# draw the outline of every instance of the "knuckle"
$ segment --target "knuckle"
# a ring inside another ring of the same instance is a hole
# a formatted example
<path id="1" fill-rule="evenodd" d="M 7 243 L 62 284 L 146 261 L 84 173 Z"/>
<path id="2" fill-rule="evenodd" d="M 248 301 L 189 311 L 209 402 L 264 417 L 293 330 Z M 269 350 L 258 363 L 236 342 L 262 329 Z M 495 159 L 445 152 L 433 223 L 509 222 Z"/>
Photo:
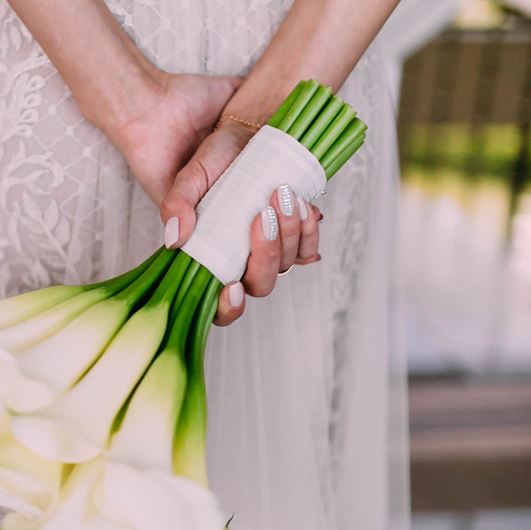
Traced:
<path id="1" fill-rule="evenodd" d="M 177 213 L 181 208 L 180 201 L 175 197 L 171 196 L 167 196 L 167 197 L 163 199 L 160 205 L 160 209 L 161 215 L 163 219 L 168 219 Z"/>
<path id="2" fill-rule="evenodd" d="M 280 231 L 282 239 L 287 239 L 298 238 L 300 234 L 301 229 L 301 225 L 300 220 L 296 222 L 289 222 L 281 223 Z"/>
<path id="3" fill-rule="evenodd" d="M 299 248 L 298 257 L 302 259 L 306 259 L 311 257 L 317 254 L 319 245 L 319 239 L 317 234 L 313 234 L 305 238 L 301 242 Z"/>
<path id="4" fill-rule="evenodd" d="M 310 236 L 314 233 L 318 233 L 318 224 L 316 220 L 312 218 L 309 217 L 303 224 L 302 222 L 301 232 L 301 236 L 305 237 L 309 237 Z"/>
<path id="5" fill-rule="evenodd" d="M 273 286 L 261 282 L 259 283 L 252 283 L 247 287 L 246 291 L 252 296 L 256 298 L 262 298 L 268 296 L 273 291 Z"/>
<path id="6" fill-rule="evenodd" d="M 293 258 L 284 262 L 284 261 L 280 264 L 279 271 L 279 273 L 282 273 L 288 270 L 291 266 L 295 264 L 295 261 L 296 257 L 293 257 Z"/>
<path id="7" fill-rule="evenodd" d="M 177 176 L 175 186 L 179 192 L 186 196 L 198 198 L 202 197 L 208 190 L 211 182 L 209 173 L 206 168 L 205 164 L 204 164 L 198 156 L 192 158 Z"/>
<path id="8" fill-rule="evenodd" d="M 306 248 L 300 250 L 298 256 L 299 259 L 301 259 L 305 260 L 310 258 L 316 255 L 316 250 L 312 248 Z"/>
<path id="9" fill-rule="evenodd" d="M 303 239 L 303 245 L 300 245 L 312 249 L 317 249 L 319 244 L 319 238 L 318 233 L 314 232 Z"/>
<path id="10" fill-rule="evenodd" d="M 279 260 L 281 256 L 281 250 L 280 245 L 276 244 L 274 245 L 268 245 L 268 248 L 265 250 L 264 255 L 265 260 L 269 261 L 270 262 L 274 262 Z"/>

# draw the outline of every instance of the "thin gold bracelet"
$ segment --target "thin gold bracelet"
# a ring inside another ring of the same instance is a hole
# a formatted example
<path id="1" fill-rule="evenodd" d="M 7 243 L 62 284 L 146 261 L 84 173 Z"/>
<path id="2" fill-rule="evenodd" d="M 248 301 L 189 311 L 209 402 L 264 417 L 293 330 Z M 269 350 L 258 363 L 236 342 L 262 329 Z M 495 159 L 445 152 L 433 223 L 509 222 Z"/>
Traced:
<path id="1" fill-rule="evenodd" d="M 258 123 L 233 115 L 226 115 L 221 117 L 215 127 L 215 130 L 219 129 L 226 121 L 231 121 L 237 123 L 246 127 L 256 132 L 263 126 Z"/>

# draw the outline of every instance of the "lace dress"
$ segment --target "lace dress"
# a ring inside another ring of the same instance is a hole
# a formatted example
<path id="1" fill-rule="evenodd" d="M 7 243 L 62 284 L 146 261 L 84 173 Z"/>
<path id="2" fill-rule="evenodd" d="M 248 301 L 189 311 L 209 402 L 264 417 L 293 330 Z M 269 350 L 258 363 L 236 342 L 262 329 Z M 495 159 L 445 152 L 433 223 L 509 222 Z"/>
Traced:
<path id="1" fill-rule="evenodd" d="M 326 217 L 322 226 L 321 263 L 299 268 L 281 280 L 269 298 L 249 301 L 245 316 L 232 327 L 212 330 L 207 353 L 207 378 L 210 411 L 208 455 L 211 484 L 227 514 L 236 514 L 231 528 L 261 530 L 383 530 L 408 528 L 404 390 L 404 373 L 393 330 L 393 231 L 397 192 L 393 119 L 377 43 L 373 44 L 343 87 L 342 96 L 353 104 L 370 127 L 365 147 L 329 186 L 329 192 L 318 201 Z M 0 0 L 0 298 L 55 283 L 82 283 L 114 275 L 138 263 L 161 244 L 161 226 L 157 210 L 133 178 L 120 154 L 97 129 L 84 121 L 66 85 L 5 0 Z M 144 53 L 159 66 L 170 71 L 216 74 L 244 74 L 263 51 L 290 5 L 282 0 L 112 0 L 108 6 Z"/>

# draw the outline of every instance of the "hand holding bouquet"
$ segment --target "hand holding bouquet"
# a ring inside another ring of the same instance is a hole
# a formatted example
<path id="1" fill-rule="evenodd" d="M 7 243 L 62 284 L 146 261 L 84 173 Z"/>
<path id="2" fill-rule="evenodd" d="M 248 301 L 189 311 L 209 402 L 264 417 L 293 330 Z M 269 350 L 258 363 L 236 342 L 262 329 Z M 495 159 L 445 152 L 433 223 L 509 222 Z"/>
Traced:
<path id="1" fill-rule="evenodd" d="M 18 296 L 0 303 L 0 504 L 14 510 L 4 521 L 3 529 L 58 529 L 220 530 L 226 521 L 207 487 L 205 444 L 207 418 L 203 363 L 204 349 L 222 285 L 241 279 L 249 253 L 250 220 L 265 206 L 272 190 L 280 183 L 278 167 L 296 193 L 307 201 L 317 197 L 328 181 L 363 144 L 366 126 L 348 105 L 316 81 L 303 81 L 295 88 L 266 125 L 214 185 L 197 208 L 197 227 L 180 251 L 161 249 L 137 268 L 117 278 L 87 286 L 57 286 Z"/>

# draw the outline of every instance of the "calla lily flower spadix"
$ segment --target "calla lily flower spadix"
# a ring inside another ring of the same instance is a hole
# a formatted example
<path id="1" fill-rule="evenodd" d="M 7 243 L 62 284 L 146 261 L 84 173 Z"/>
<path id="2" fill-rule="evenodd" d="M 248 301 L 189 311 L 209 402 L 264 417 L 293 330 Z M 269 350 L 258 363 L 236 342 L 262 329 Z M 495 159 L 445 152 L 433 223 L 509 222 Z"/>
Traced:
<path id="1" fill-rule="evenodd" d="M 1 525 L 2 530 L 70 529 L 85 530 L 220 530 L 226 521 L 208 487 L 205 453 L 207 425 L 207 402 L 203 368 L 205 347 L 223 284 L 241 272 L 242 262 L 231 272 L 202 261 L 201 246 L 191 245 L 177 251 L 160 249 L 139 267 L 118 277 L 88 286 L 55 286 L 0 301 L 0 504 L 12 510 Z M 204 211 L 213 212 L 223 197 L 218 191 L 229 188 L 239 166 L 246 164 L 257 173 L 265 154 L 259 152 L 264 142 L 277 146 L 279 160 L 299 156 L 298 174 L 304 178 L 306 168 L 315 173 L 312 185 L 306 189 L 298 178 L 306 199 L 315 196 L 335 173 L 363 145 L 366 127 L 351 107 L 316 81 L 302 81 L 296 86 L 271 119 L 260 141 L 259 132 L 198 206 L 198 224 L 193 236 L 210 232 L 213 224 Z M 227 247 L 212 245 L 211 255 L 242 255 L 236 241 L 227 241 Z M 259 183 L 267 196 L 273 191 L 264 180 Z M 258 209 L 247 213 L 253 216 L 266 205 L 255 199 Z M 229 217 L 225 223 L 237 224 L 238 217 Z M 223 234 L 223 222 L 213 228 Z"/>

